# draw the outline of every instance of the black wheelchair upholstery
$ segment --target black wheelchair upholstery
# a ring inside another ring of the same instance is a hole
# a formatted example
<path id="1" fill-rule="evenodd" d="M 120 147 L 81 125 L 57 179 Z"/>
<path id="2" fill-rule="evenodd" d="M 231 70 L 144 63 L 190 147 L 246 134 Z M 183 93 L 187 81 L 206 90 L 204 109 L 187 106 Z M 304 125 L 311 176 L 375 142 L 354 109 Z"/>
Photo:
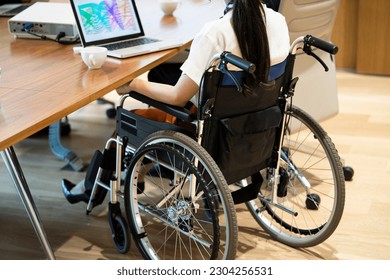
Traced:
<path id="1" fill-rule="evenodd" d="M 225 74 L 217 70 L 206 72 L 203 92 L 207 100 L 214 99 L 210 116 L 205 119 L 205 126 L 202 141 L 202 145 L 210 154 L 219 166 L 229 184 L 236 182 L 253 174 L 266 167 L 271 156 L 275 140 L 276 130 L 282 120 L 282 114 L 278 102 L 283 76 L 266 84 L 262 83 L 256 84 L 248 84 L 248 73 L 242 72 Z M 241 91 L 230 75 L 236 76 L 236 81 L 241 85 Z"/>

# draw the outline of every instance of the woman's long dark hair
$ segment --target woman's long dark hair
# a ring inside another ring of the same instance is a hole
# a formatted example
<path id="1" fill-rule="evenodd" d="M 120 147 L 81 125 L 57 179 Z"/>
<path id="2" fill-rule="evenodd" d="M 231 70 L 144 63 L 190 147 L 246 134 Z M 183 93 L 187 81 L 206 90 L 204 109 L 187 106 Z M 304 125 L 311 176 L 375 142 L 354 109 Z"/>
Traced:
<path id="1" fill-rule="evenodd" d="M 268 76 L 270 65 L 270 57 L 268 40 L 265 20 L 266 20 L 264 11 L 261 0 L 234 0 L 232 20 L 233 28 L 235 32 L 243 58 L 255 64 L 257 68 L 256 69 L 255 75 L 259 81 L 264 82 L 268 81 Z"/>

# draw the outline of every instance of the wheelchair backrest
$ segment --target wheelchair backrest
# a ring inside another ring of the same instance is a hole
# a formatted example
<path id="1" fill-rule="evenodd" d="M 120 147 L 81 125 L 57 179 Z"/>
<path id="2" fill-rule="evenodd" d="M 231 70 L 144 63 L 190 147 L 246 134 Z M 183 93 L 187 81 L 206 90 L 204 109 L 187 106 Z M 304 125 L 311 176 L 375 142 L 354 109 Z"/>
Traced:
<path id="1" fill-rule="evenodd" d="M 275 141 L 276 133 L 282 118 L 282 111 L 278 103 L 284 76 L 280 76 L 276 79 L 270 81 L 266 84 L 262 83 L 256 84 L 248 84 L 248 74 L 244 72 L 235 72 L 223 73 L 217 69 L 205 73 L 201 91 L 200 102 L 198 110 L 203 112 L 207 111 L 209 117 L 205 118 L 202 145 L 210 154 L 219 166 L 229 184 L 233 183 L 250 176 L 266 167 L 271 157 Z M 241 87 L 241 93 L 236 85 L 237 81 Z"/>

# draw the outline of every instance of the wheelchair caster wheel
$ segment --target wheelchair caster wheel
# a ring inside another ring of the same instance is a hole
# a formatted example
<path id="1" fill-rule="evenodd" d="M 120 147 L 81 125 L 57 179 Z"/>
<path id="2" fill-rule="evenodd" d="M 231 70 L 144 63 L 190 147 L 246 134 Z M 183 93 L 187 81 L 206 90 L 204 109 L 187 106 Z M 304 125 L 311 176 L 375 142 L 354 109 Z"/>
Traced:
<path id="1" fill-rule="evenodd" d="M 129 229 L 128 225 L 126 221 L 122 215 L 120 210 L 119 203 L 113 204 L 109 203 L 109 224 L 111 229 L 112 235 L 113 240 L 119 253 L 123 254 L 127 253 L 130 247 Z"/>
<path id="2" fill-rule="evenodd" d="M 343 168 L 344 178 L 345 176 L 345 181 L 352 181 L 353 175 L 354 175 L 354 171 L 352 167 L 344 166 Z"/>
<path id="3" fill-rule="evenodd" d="M 115 216 L 110 224 L 112 224 L 111 228 L 112 232 L 112 237 L 118 251 L 118 252 L 123 254 L 127 253 L 130 247 L 130 243 L 129 236 L 128 227 L 126 222 L 122 216 L 116 215 L 118 216 Z"/>
<path id="4" fill-rule="evenodd" d="M 319 195 L 315 194 L 308 194 L 306 198 L 306 205 L 307 209 L 314 210 L 318 210 L 321 199 Z"/>

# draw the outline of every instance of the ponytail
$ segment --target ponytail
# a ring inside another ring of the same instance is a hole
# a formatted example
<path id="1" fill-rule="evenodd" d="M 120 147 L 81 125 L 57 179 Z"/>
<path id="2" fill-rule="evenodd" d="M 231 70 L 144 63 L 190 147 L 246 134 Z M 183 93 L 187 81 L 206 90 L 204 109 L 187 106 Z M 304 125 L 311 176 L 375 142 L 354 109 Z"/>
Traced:
<path id="1" fill-rule="evenodd" d="M 232 20 L 233 28 L 235 32 L 243 58 L 255 64 L 257 68 L 256 69 L 255 75 L 259 81 L 264 82 L 268 80 L 270 65 L 270 54 L 267 34 L 265 13 L 261 0 L 234 0 Z"/>

